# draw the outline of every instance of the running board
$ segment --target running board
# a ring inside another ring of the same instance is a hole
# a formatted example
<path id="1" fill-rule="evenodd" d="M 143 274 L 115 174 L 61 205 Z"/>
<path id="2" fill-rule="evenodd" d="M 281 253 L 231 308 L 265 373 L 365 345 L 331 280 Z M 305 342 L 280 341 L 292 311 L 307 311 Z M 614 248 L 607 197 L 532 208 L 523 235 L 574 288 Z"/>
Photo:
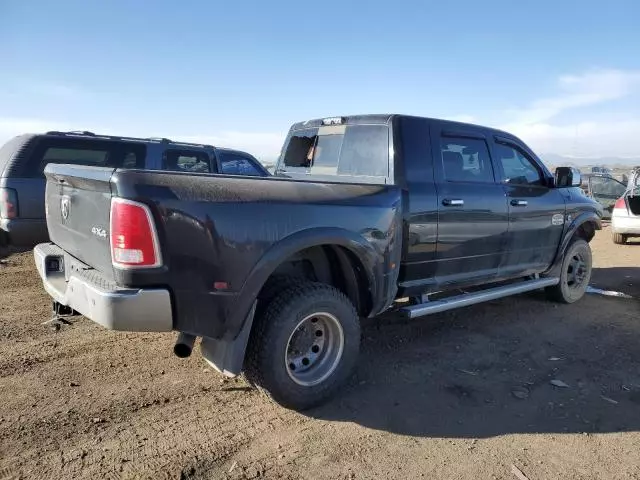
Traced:
<path id="1" fill-rule="evenodd" d="M 431 301 L 417 305 L 409 306 L 402 308 L 401 312 L 409 318 L 415 318 L 445 311 L 452 309 L 476 304 L 547 287 L 556 285 L 560 282 L 558 278 L 543 278 L 541 279 L 534 279 L 514 284 L 492 288 L 478 292 L 463 294 L 436 301 Z"/>

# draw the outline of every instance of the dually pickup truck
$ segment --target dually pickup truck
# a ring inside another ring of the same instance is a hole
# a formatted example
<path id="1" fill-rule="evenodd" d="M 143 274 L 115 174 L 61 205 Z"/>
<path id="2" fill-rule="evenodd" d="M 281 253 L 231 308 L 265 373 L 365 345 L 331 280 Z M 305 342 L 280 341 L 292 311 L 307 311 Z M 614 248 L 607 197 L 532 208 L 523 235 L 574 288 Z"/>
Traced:
<path id="1" fill-rule="evenodd" d="M 288 408 L 305 409 L 324 401 L 336 392 L 354 370 L 360 347 L 360 318 L 373 317 L 393 308 L 409 319 L 542 288 L 552 300 L 571 303 L 584 295 L 593 267 L 589 242 L 601 225 L 602 208 L 579 191 L 579 172 L 565 166 L 551 174 L 526 144 L 511 134 L 481 126 L 402 115 L 367 115 L 311 120 L 291 126 L 273 177 L 265 178 L 52 164 L 46 167 L 46 216 L 51 242 L 38 245 L 34 252 L 37 268 L 58 314 L 81 314 L 107 328 L 125 331 L 179 331 L 174 350 L 179 357 L 189 356 L 197 336 L 204 359 L 228 377 L 244 373 L 248 381 Z"/>

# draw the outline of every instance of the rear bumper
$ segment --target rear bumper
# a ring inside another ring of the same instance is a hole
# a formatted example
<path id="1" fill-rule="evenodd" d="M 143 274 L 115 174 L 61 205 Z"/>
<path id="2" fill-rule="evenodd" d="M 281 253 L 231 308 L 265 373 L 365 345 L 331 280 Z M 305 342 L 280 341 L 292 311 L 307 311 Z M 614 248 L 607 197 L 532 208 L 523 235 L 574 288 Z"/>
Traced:
<path id="1" fill-rule="evenodd" d="M 45 219 L 0 219 L 0 244 L 12 245 L 18 247 L 32 247 L 37 244 L 48 240 L 48 231 Z"/>
<path id="2" fill-rule="evenodd" d="M 611 224 L 612 232 L 618 234 L 632 235 L 636 235 L 640 236 L 640 216 L 625 216 L 619 215 L 614 213 Z"/>
<path id="3" fill-rule="evenodd" d="M 165 289 L 141 289 L 121 288 L 103 277 L 95 269 L 73 270 L 65 279 L 64 251 L 55 244 L 45 243 L 36 246 L 34 250 L 35 263 L 45 289 L 56 302 L 69 307 L 102 326 L 112 330 L 146 332 L 156 331 L 157 332 L 173 330 L 172 306 L 169 291 Z M 59 266 L 58 270 L 51 268 L 56 259 Z"/>

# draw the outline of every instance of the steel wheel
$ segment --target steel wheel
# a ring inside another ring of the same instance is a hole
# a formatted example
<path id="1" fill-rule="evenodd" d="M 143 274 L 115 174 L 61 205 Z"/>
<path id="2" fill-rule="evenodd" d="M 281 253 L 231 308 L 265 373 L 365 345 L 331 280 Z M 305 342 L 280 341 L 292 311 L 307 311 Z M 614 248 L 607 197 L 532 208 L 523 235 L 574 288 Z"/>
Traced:
<path id="1" fill-rule="evenodd" d="M 581 253 L 577 251 L 571 258 L 568 263 L 567 270 L 567 275 L 566 279 L 568 288 L 577 289 L 582 287 L 586 278 L 588 270 L 586 263 L 586 261 Z"/>
<path id="2" fill-rule="evenodd" d="M 341 325 L 337 318 L 331 314 L 324 312 L 320 312 L 309 315 L 300 321 L 290 336 L 286 347 L 285 360 L 287 372 L 292 380 L 302 386 L 312 386 L 321 383 L 331 375 L 339 364 L 344 348 L 344 333 Z"/>
<path id="3" fill-rule="evenodd" d="M 588 243 L 584 239 L 578 238 L 572 241 L 565 253 L 560 271 L 559 284 L 545 289 L 550 299 L 567 304 L 573 303 L 581 298 L 585 293 L 590 280 L 592 267 L 592 254 Z"/>

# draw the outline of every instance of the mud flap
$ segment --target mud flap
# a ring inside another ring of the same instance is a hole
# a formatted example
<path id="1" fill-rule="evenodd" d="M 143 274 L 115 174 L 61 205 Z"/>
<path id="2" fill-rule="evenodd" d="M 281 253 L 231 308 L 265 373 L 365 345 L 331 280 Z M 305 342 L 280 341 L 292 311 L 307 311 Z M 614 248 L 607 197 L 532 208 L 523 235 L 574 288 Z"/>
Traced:
<path id="1" fill-rule="evenodd" d="M 202 356 L 209 365 L 227 377 L 235 377 L 241 373 L 246 350 L 256 308 L 257 302 L 254 302 L 244 322 L 242 329 L 235 339 L 230 340 L 207 337 L 202 337 L 200 347 Z"/>

